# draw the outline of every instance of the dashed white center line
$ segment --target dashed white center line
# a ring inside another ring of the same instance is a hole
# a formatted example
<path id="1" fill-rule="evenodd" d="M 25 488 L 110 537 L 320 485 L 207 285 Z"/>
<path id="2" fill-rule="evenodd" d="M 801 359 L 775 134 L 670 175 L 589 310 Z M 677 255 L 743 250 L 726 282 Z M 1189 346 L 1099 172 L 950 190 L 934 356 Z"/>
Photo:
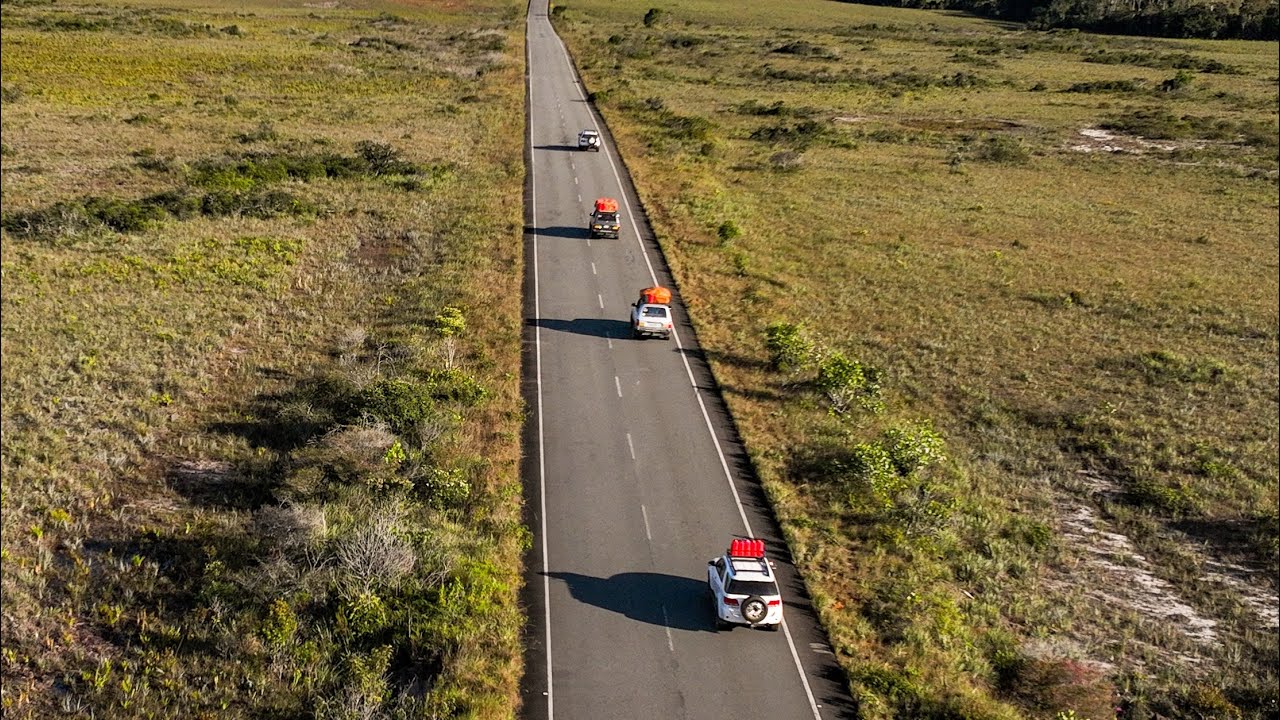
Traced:
<path id="1" fill-rule="evenodd" d="M 643 519 L 645 527 L 646 534 L 646 538 L 651 541 L 652 539 L 649 523 L 647 515 L 647 511 L 643 503 L 641 506 Z"/>
<path id="2" fill-rule="evenodd" d="M 576 185 L 579 184 L 579 179 L 576 175 L 574 179 Z"/>
<path id="3" fill-rule="evenodd" d="M 664 604 L 663 606 L 664 624 L 668 642 L 669 651 L 674 652 L 673 640 L 670 625 L 668 614 Z"/>
<path id="4" fill-rule="evenodd" d="M 618 397 L 622 397 L 622 393 L 620 385 L 620 379 L 615 375 L 615 384 Z"/>
<path id="5" fill-rule="evenodd" d="M 577 200 L 580 204 L 582 201 L 582 197 L 580 193 L 578 194 L 577 195 Z"/>
<path id="6" fill-rule="evenodd" d="M 631 458 L 635 461 L 636 457 L 632 437 L 630 433 L 627 433 L 626 436 Z M 646 532 L 648 532 L 647 519 L 646 515 Z M 643 504 L 642 506 L 642 513 L 643 511 Z"/>
<path id="7" fill-rule="evenodd" d="M 592 270 L 593 274 L 598 274 L 596 266 L 594 262 L 592 262 L 591 265 Z"/>
<path id="8" fill-rule="evenodd" d="M 598 294 L 598 300 L 599 306 L 602 310 L 604 307 L 603 300 L 601 294 Z"/>

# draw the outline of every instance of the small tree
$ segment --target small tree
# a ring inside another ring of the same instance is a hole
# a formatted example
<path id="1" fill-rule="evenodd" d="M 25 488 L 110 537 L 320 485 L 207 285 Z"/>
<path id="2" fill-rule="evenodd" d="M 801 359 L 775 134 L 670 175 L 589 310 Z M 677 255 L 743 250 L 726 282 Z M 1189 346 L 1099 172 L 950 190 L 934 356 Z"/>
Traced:
<path id="1" fill-rule="evenodd" d="M 443 337 L 451 337 L 461 335 L 466 329 L 465 318 L 461 309 L 453 306 L 445 306 L 435 318 L 435 328 L 438 334 Z"/>
<path id="2" fill-rule="evenodd" d="M 774 322 L 765 328 L 766 346 L 769 353 L 771 367 L 776 370 L 791 372 L 802 368 L 811 361 L 815 345 L 808 337 L 802 325 L 782 322 Z"/>
<path id="3" fill-rule="evenodd" d="M 874 413 L 883 411 L 883 404 L 880 399 L 879 371 L 872 367 L 862 365 L 859 361 L 847 358 L 843 353 L 837 351 L 832 353 L 823 360 L 818 369 L 817 386 L 826 396 L 837 414 L 848 414 L 855 406 Z"/>

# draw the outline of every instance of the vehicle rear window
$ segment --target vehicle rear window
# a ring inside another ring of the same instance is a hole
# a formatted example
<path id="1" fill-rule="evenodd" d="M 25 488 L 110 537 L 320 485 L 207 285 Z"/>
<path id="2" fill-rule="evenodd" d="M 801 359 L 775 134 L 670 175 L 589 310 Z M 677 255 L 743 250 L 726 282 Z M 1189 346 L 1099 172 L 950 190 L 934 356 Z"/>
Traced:
<path id="1" fill-rule="evenodd" d="M 748 581 L 735 579 L 730 581 L 726 589 L 726 593 L 738 595 L 748 595 L 767 596 L 780 594 L 775 583 L 764 581 Z"/>
<path id="2" fill-rule="evenodd" d="M 665 318 L 667 315 L 666 309 L 661 307 L 648 306 L 643 309 L 643 314 L 648 317 L 661 317 Z"/>
<path id="3" fill-rule="evenodd" d="M 596 212 L 596 220 L 603 222 L 616 222 L 618 214 L 610 212 Z"/>

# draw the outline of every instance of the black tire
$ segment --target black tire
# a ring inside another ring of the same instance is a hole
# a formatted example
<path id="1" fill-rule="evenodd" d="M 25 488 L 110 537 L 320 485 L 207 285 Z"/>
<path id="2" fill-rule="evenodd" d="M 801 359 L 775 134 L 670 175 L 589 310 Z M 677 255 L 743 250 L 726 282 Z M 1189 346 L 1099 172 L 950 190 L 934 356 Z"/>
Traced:
<path id="1" fill-rule="evenodd" d="M 771 632 L 778 632 L 781 628 L 781 623 L 777 623 L 777 624 L 762 626 L 767 630 Z"/>
<path id="2" fill-rule="evenodd" d="M 751 596 L 741 602 L 740 609 L 743 619 L 753 624 L 757 624 L 765 619 L 768 613 L 768 605 L 761 597 L 755 596 Z"/>

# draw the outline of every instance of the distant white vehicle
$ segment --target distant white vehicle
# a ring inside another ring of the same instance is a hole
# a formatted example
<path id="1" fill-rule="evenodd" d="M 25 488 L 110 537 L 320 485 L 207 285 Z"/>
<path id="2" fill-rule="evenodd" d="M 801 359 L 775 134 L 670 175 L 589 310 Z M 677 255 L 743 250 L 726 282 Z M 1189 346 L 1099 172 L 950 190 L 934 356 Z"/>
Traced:
<path id="1" fill-rule="evenodd" d="M 578 146 L 580 150 L 600 151 L 600 135 L 596 130 L 588 129 L 584 129 L 579 133 L 578 140 Z"/>
<path id="2" fill-rule="evenodd" d="M 763 539 L 735 538 L 724 555 L 708 562 L 708 581 L 716 615 L 717 628 L 724 629 L 736 624 L 743 624 L 775 631 L 780 628 L 783 615 L 783 604 L 771 562 L 766 559 Z"/>

